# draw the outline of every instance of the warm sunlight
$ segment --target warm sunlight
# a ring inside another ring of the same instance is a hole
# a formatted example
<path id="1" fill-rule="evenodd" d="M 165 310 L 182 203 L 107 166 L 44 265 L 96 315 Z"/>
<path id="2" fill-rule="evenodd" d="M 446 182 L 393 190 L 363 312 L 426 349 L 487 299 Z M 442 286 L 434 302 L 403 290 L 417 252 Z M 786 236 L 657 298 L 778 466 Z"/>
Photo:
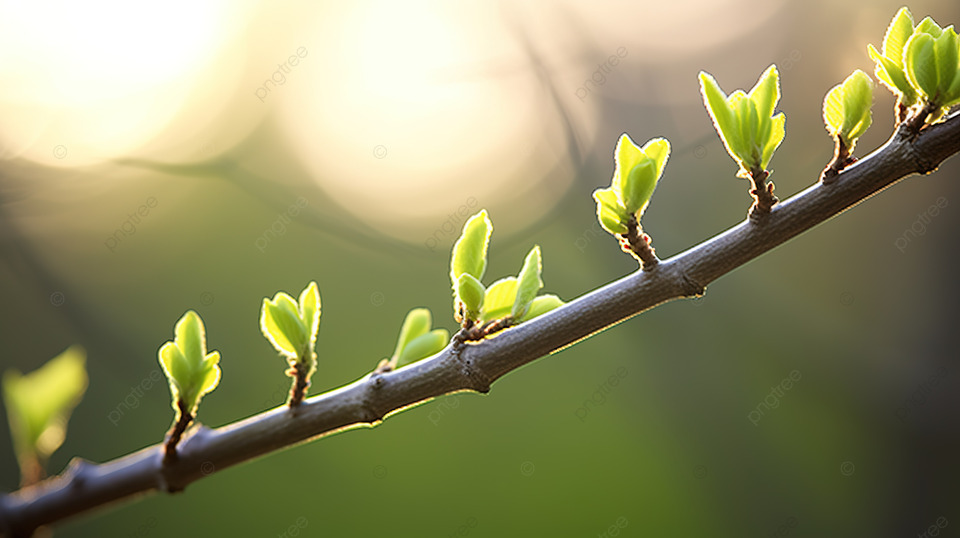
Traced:
<path id="1" fill-rule="evenodd" d="M 552 186 L 529 201 L 523 219 L 534 218 L 552 205 L 571 178 L 566 170 L 553 170 L 559 160 L 549 146 L 563 144 L 562 127 L 533 70 L 510 29 L 503 25 L 503 12 L 494 4 L 451 5 L 428 2 L 382 2 L 354 6 L 347 13 L 337 13 L 335 27 L 323 13 L 306 62 L 313 65 L 289 76 L 298 79 L 282 89 L 284 125 L 306 166 L 311 169 L 316 181 L 339 202 L 370 224 L 392 235 L 404 235 L 396 223 L 420 218 L 424 226 L 435 227 L 437 218 L 452 211 L 472 196 L 489 206 L 505 199 L 512 203 L 523 194 L 513 190 L 517 177 L 525 177 L 523 189 L 535 190 L 548 180 Z"/>
<path id="2" fill-rule="evenodd" d="M 131 153 L 156 137 L 195 95 L 210 93 L 197 87 L 208 82 L 202 73 L 227 38 L 238 29 L 242 11 L 228 2 L 202 2 L 176 1 L 150 4 L 103 0 L 78 2 L 5 2 L 0 23 L 0 113 L 5 119 L 0 128 L 0 159 L 22 157 L 54 166 L 77 166 Z M 221 74 L 232 71 L 221 65 L 218 69 Z"/>

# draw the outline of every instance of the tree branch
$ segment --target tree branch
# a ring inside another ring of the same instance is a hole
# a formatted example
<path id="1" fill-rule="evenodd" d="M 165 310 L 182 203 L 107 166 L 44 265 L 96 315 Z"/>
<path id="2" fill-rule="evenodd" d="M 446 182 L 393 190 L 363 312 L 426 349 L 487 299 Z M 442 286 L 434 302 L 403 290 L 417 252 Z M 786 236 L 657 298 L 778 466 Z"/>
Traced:
<path id="1" fill-rule="evenodd" d="M 456 353 L 450 345 L 437 355 L 392 372 L 375 372 L 341 388 L 304 400 L 294 411 L 285 405 L 216 429 L 195 424 L 177 447 L 177 460 L 164 465 L 162 443 L 101 465 L 75 458 L 64 474 L 0 497 L 0 530 L 11 536 L 28 536 L 38 527 L 147 491 L 179 492 L 193 482 L 218 471 L 294 445 L 353 428 L 376 425 L 387 416 L 441 395 L 462 391 L 489 392 L 490 384 L 509 372 L 669 300 L 700 295 L 712 281 L 913 173 L 929 173 L 948 157 L 960 151 L 960 114 L 953 114 L 943 123 L 928 127 L 915 136 L 902 127 L 880 148 L 842 171 L 829 185 L 817 184 L 775 206 L 763 219 L 746 221 L 648 270 L 639 270 L 548 313 L 479 342 L 464 344 Z"/>

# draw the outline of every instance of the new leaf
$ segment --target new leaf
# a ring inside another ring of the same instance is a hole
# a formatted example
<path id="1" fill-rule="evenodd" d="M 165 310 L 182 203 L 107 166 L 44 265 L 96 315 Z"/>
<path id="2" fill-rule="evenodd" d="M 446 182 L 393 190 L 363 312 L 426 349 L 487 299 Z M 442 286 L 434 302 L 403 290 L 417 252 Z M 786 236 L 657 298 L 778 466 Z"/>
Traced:
<path id="1" fill-rule="evenodd" d="M 280 354 L 285 356 L 291 363 L 298 362 L 312 366 L 316 359 L 314 351 L 318 332 L 321 312 L 321 305 L 318 288 L 316 282 L 311 282 L 301 293 L 298 301 L 294 301 L 293 297 L 284 292 L 277 292 L 272 300 L 264 297 L 261 310 L 260 325 L 262 333 Z"/>
<path id="2" fill-rule="evenodd" d="M 218 384 L 221 376 L 221 371 L 218 365 L 220 357 L 219 351 L 207 352 L 205 330 L 202 320 L 195 311 L 191 310 L 185 313 L 176 324 L 174 340 L 164 343 L 158 351 L 158 359 L 168 380 L 172 396 L 172 407 L 180 417 L 180 401 L 193 415 L 202 396 L 214 390 Z"/>
<path id="3" fill-rule="evenodd" d="M 429 308 L 415 308 L 408 313 L 402 325 L 395 351 L 389 362 L 391 368 L 398 368 L 434 355 L 443 349 L 448 343 L 450 338 L 449 333 L 446 329 L 438 329 L 430 330 L 432 323 L 432 318 Z"/>
<path id="4" fill-rule="evenodd" d="M 904 72 L 903 53 L 905 46 L 914 31 L 914 23 L 912 15 L 907 7 L 902 7 L 893 18 L 885 34 L 882 46 L 883 53 L 878 52 L 872 44 L 868 46 L 868 52 L 870 56 L 876 63 L 875 73 L 878 79 L 896 95 L 901 106 L 909 107 L 916 103 L 918 96 L 916 91 L 907 79 L 906 73 Z"/>
<path id="5" fill-rule="evenodd" d="M 853 150 L 857 140 L 869 127 L 873 121 L 871 112 L 873 83 L 868 75 L 861 70 L 857 70 L 841 83 L 830 90 L 825 97 L 823 105 L 823 116 L 827 130 L 833 136 L 839 136 L 849 151 Z"/>
<path id="6" fill-rule="evenodd" d="M 487 252 L 490 236 L 492 232 L 492 225 L 485 209 L 468 219 L 464 226 L 462 233 L 454 245 L 451 258 L 451 283 L 455 289 L 462 274 L 471 274 L 476 280 L 481 280 L 485 271 Z"/>
<path id="7" fill-rule="evenodd" d="M 749 177 L 766 170 L 773 154 L 783 140 L 785 132 L 785 116 L 781 113 L 772 115 L 780 96 L 778 73 L 775 65 L 771 65 L 761 76 L 748 94 L 739 89 L 728 97 L 709 73 L 701 72 L 699 76 L 704 104 L 727 151 L 739 166 L 738 177 Z"/>
<path id="8" fill-rule="evenodd" d="M 666 139 L 660 138 L 651 139 L 642 147 L 637 146 L 625 132 L 619 139 L 614 153 L 615 167 L 610 187 L 594 191 L 593 196 L 597 204 L 597 218 L 603 228 L 612 234 L 629 234 L 628 222 L 632 214 L 638 222 L 647 207 L 663 171 L 670 152 L 670 144 Z"/>
<path id="9" fill-rule="evenodd" d="M 519 319 L 525 315 L 528 311 L 539 290 L 543 287 L 543 283 L 541 279 L 541 256 L 539 246 L 534 246 L 526 257 L 523 265 L 517 279 L 517 288 L 516 295 L 512 309 L 511 316 L 515 319 Z"/>

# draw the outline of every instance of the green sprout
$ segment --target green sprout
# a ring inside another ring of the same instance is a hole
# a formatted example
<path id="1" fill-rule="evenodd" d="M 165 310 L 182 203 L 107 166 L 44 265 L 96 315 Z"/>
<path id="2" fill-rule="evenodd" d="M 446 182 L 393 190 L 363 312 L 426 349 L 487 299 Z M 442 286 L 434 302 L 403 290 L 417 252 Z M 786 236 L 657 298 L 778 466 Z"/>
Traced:
<path id="1" fill-rule="evenodd" d="M 290 367 L 285 373 L 294 379 L 288 403 L 289 407 L 294 408 L 303 400 L 310 385 L 310 379 L 316 370 L 317 360 L 315 348 L 321 313 L 321 303 L 317 283 L 311 282 L 300 294 L 298 302 L 285 292 L 277 292 L 273 299 L 263 298 L 260 319 L 260 329 L 264 336 L 287 361 Z"/>
<path id="2" fill-rule="evenodd" d="M 904 47 L 904 68 L 911 85 L 918 90 L 922 102 L 926 103 L 925 108 L 931 109 L 929 121 L 934 122 L 938 120 L 953 106 L 960 103 L 960 52 L 957 35 L 952 26 L 942 29 L 930 18 L 925 18 L 917 28 Z"/>
<path id="3" fill-rule="evenodd" d="M 220 354 L 216 351 L 208 353 L 204 325 L 199 315 L 191 309 L 185 313 L 175 325 L 174 340 L 165 342 L 158 351 L 158 359 L 169 382 L 172 398 L 171 404 L 175 412 L 175 419 L 168 436 L 165 459 L 170 460 L 176 457 L 176 446 L 186 429 L 194 419 L 201 398 L 216 388 L 221 377 L 221 371 L 219 366 Z"/>
<path id="4" fill-rule="evenodd" d="M 454 339 L 461 343 L 465 340 L 478 340 L 494 332 L 531 319 L 563 304 L 555 295 L 536 296 L 542 287 L 541 272 L 541 255 L 539 246 L 534 246 L 528 254 L 518 276 L 500 279 L 487 288 L 481 282 L 487 263 L 486 256 L 493 225 L 483 209 L 465 222 L 462 234 L 452 248 L 450 277 L 454 293 L 454 307 L 455 319 L 461 326 L 461 333 Z"/>
<path id="5" fill-rule="evenodd" d="M 651 268 L 658 262 L 651 246 L 649 236 L 644 234 L 640 225 L 640 220 L 661 177 L 670 152 L 670 142 L 663 138 L 655 138 L 650 140 L 642 147 L 637 146 L 625 132 L 619 139 L 615 151 L 615 169 L 610 187 L 594 190 L 593 197 L 597 204 L 597 218 L 603 228 L 620 240 L 622 249 L 635 256 L 644 268 Z"/>
<path id="6" fill-rule="evenodd" d="M 526 257 L 520 276 L 505 277 L 495 282 L 486 290 L 480 322 L 485 324 L 494 322 L 499 319 L 510 318 L 514 319 L 519 323 L 527 321 L 564 304 L 556 295 L 550 294 L 539 295 L 530 300 L 531 294 L 535 295 L 538 290 L 542 288 L 540 277 L 541 264 L 539 247 L 535 246 Z M 525 278 L 527 282 L 524 293 L 519 293 L 520 283 Z"/>
<path id="7" fill-rule="evenodd" d="M 476 321 L 480 319 L 486 290 L 482 283 L 470 273 L 462 273 L 457 281 L 456 296 L 460 305 L 460 317 L 466 320 Z"/>
<path id="8" fill-rule="evenodd" d="M 738 89 L 728 97 L 722 90 L 712 75 L 701 71 L 699 76 L 704 104 L 726 149 L 739 167 L 737 177 L 751 178 L 753 186 L 750 192 L 756 200 L 751 210 L 751 216 L 757 216 L 757 212 L 768 213 L 777 200 L 773 193 L 773 183 L 763 185 L 770 172 L 767 168 L 774 153 L 784 139 L 785 131 L 785 117 L 783 113 L 772 115 L 780 97 L 779 77 L 776 65 L 771 65 L 761 76 L 748 94 Z"/>
<path id="9" fill-rule="evenodd" d="M 458 323 L 472 323 L 478 320 L 484 291 L 481 281 L 486 269 L 488 246 L 493 227 L 485 209 L 466 220 L 461 235 L 455 243 L 452 250 L 450 276 L 454 294 L 454 304 L 455 318 Z"/>
<path id="10" fill-rule="evenodd" d="M 377 372 L 384 372 L 394 370 L 434 355 L 444 349 L 449 342 L 450 338 L 449 332 L 444 328 L 432 329 L 432 316 L 430 310 L 426 308 L 414 308 L 407 314 L 402 325 L 394 353 L 389 359 L 383 359 L 376 369 Z"/>
<path id="11" fill-rule="evenodd" d="M 6 370 L 2 377 L 3 394 L 15 451 L 21 471 L 21 485 L 25 486 L 38 482 L 44 477 L 46 464 L 49 458 L 64 442 L 67 422 L 74 407 L 78 404 L 86 389 L 88 381 L 85 365 L 85 352 L 80 346 L 72 346 L 36 370 L 25 375 L 14 369 Z"/>
<path id="12" fill-rule="evenodd" d="M 875 71 L 879 80 L 897 96 L 897 123 L 905 122 L 911 115 L 916 119 L 912 128 L 919 130 L 924 124 L 939 121 L 950 108 L 960 103 L 960 45 L 953 26 L 942 28 L 932 19 L 928 17 L 915 26 L 909 9 L 903 7 L 895 15 L 885 34 L 882 54 L 872 45 L 867 46 L 870 56 L 876 63 Z"/>
<path id="13" fill-rule="evenodd" d="M 466 273 L 471 275 L 478 280 L 482 279 L 487 265 L 487 251 L 493 226 L 485 209 L 470 217 L 464 225 L 462 233 L 454 245 L 451 260 L 451 282 L 455 288 L 461 275 Z"/>
<path id="14" fill-rule="evenodd" d="M 826 128 L 830 135 L 836 140 L 834 159 L 822 173 L 822 180 L 827 183 L 837 176 L 842 169 L 856 160 L 852 154 L 859 137 L 870 127 L 872 120 L 871 112 L 873 83 L 869 76 L 861 70 L 856 70 L 841 83 L 830 90 L 825 97 L 823 105 L 823 116 Z"/>

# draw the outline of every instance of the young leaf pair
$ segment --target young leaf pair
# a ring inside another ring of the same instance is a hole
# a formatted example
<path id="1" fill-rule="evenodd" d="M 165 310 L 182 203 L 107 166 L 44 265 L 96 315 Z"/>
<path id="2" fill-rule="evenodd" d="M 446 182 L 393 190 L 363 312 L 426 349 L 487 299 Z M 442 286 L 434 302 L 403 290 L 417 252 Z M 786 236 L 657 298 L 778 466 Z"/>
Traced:
<path id="1" fill-rule="evenodd" d="M 777 199 L 773 194 L 774 184 L 765 182 L 770 173 L 767 168 L 774 153 L 784 139 L 785 133 L 785 117 L 783 113 L 772 115 L 780 97 L 779 75 L 775 65 L 771 64 L 748 94 L 740 89 L 728 96 L 721 90 L 714 77 L 705 72 L 700 72 L 701 91 L 705 106 L 727 151 L 739 166 L 737 177 L 750 178 L 752 186 L 750 193 L 755 200 L 749 211 L 750 218 L 759 217 L 770 212 Z"/>
<path id="2" fill-rule="evenodd" d="M 293 297 L 284 292 L 277 292 L 272 300 L 264 298 L 261 309 L 260 326 L 262 333 L 280 354 L 286 359 L 290 366 L 286 374 L 295 379 L 288 404 L 292 409 L 302 401 L 310 384 L 310 379 L 316 370 L 317 359 L 315 349 L 321 313 L 321 304 L 317 283 L 312 281 L 300 294 L 298 301 L 294 301 Z"/>
<path id="3" fill-rule="evenodd" d="M 703 71 L 699 76 L 705 106 L 726 149 L 739 166 L 738 177 L 757 177 L 765 171 L 774 153 L 784 139 L 785 133 L 785 117 L 783 113 L 772 115 L 780 97 L 779 74 L 775 65 L 770 65 L 749 93 L 737 89 L 729 97 L 722 91 L 714 77 Z"/>
<path id="4" fill-rule="evenodd" d="M 670 153 L 670 142 L 663 138 L 653 138 L 642 147 L 638 147 L 625 132 L 618 141 L 615 151 L 615 167 L 611 187 L 594 190 L 593 197 L 597 203 L 597 217 L 602 227 L 610 233 L 624 235 L 629 233 L 632 220 L 638 223 L 648 205 L 653 192 L 662 174 Z"/>
<path id="5" fill-rule="evenodd" d="M 919 24 L 915 24 L 910 10 L 903 6 L 895 15 L 884 36 L 881 53 L 872 45 L 867 45 L 870 56 L 876 63 L 875 72 L 879 80 L 898 97 L 897 114 L 900 123 L 906 119 L 911 109 L 915 109 L 914 114 L 920 114 L 924 122 L 934 122 L 940 119 L 951 107 L 960 103 L 960 43 L 952 25 L 942 29 L 931 17 L 924 18 Z"/>
<path id="6" fill-rule="evenodd" d="M 442 350 L 449 343 L 450 337 L 449 333 L 446 329 L 440 328 L 431 330 L 432 324 L 432 316 L 430 310 L 426 308 L 414 308 L 407 314 L 402 325 L 394 353 L 389 359 L 382 360 L 375 371 L 381 372 L 393 370 L 434 355 Z"/>
<path id="7" fill-rule="evenodd" d="M 618 238 L 622 249 L 636 258 L 644 269 L 652 269 L 658 262 L 648 236 L 641 230 L 640 219 L 648 205 L 653 192 L 662 174 L 670 153 L 670 144 L 665 138 L 653 138 L 642 147 L 637 146 L 625 132 L 619 139 L 614 153 L 615 161 L 615 168 L 610 187 L 594 190 L 593 197 L 597 204 L 597 218 L 603 228 Z"/>
<path id="8" fill-rule="evenodd" d="M 200 399 L 206 394 L 215 389 L 221 377 L 221 371 L 219 365 L 220 355 L 218 351 L 207 352 L 205 328 L 199 315 L 191 309 L 185 313 L 175 325 L 174 340 L 165 342 L 158 351 L 158 359 L 168 380 L 172 397 L 171 404 L 175 412 L 175 418 L 167 437 L 165 445 L 165 461 L 176 458 L 176 447 L 180 439 L 195 418 Z"/>
<path id="9" fill-rule="evenodd" d="M 537 295 L 543 286 L 541 278 L 541 255 L 539 246 L 534 246 L 527 255 L 518 276 L 500 279 L 487 288 L 481 283 L 487 264 L 487 250 L 493 227 L 485 209 L 467 220 L 462 231 L 452 250 L 450 276 L 454 294 L 454 305 L 455 319 L 465 328 L 493 323 L 499 320 L 506 320 L 506 324 L 522 323 L 561 305 L 562 301 L 555 295 Z"/>
<path id="10" fill-rule="evenodd" d="M 852 154 L 858 139 L 872 125 L 872 116 L 873 82 L 866 73 L 858 69 L 840 84 L 832 88 L 826 95 L 823 105 L 823 117 L 827 131 L 835 140 L 835 150 L 833 159 L 822 173 L 821 179 L 825 184 L 831 182 L 843 168 L 855 161 Z"/>

